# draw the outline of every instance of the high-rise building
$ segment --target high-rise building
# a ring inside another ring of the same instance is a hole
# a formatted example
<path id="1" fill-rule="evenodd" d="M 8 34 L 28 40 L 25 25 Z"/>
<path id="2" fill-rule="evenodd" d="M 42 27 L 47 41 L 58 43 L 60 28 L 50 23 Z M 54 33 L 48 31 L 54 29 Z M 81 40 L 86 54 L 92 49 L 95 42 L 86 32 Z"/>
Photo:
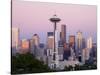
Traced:
<path id="1" fill-rule="evenodd" d="M 54 36 L 53 32 L 48 32 L 47 35 L 47 48 L 46 53 L 47 51 L 47 55 L 48 61 L 47 59 L 48 63 L 46 63 L 50 66 L 52 64 L 53 58 L 54 46 Z"/>
<path id="2" fill-rule="evenodd" d="M 39 46 L 39 50 L 38 48 L 39 52 L 40 52 L 38 58 L 39 56 L 39 60 L 44 61 L 42 62 L 46 63 L 46 59 L 47 55 L 46 57 L 45 52 L 46 47 L 44 43 L 40 43 Z"/>
<path id="3" fill-rule="evenodd" d="M 61 25 L 61 29 L 60 38 L 62 42 L 62 44 L 66 43 L 66 25 Z"/>
<path id="4" fill-rule="evenodd" d="M 30 47 L 31 45 L 31 50 L 33 54 L 37 57 L 40 55 L 40 50 L 39 52 L 40 48 L 39 50 L 40 39 L 38 34 L 34 34 L 32 38 L 31 39 L 31 43 Z"/>
<path id="5" fill-rule="evenodd" d="M 90 57 L 94 58 L 92 56 L 93 53 L 92 53 L 92 48 L 93 48 L 93 41 L 92 41 L 92 37 L 90 37 L 87 39 L 87 60 L 89 60 Z M 91 55 L 91 56 L 90 56 Z"/>
<path id="6" fill-rule="evenodd" d="M 32 39 L 30 39 L 30 53 L 35 54 L 34 50 L 35 50 L 34 40 Z"/>
<path id="7" fill-rule="evenodd" d="M 82 64 L 85 64 L 87 56 L 87 49 L 85 48 L 86 49 L 82 49 Z"/>
<path id="8" fill-rule="evenodd" d="M 29 40 L 25 39 L 22 39 L 21 44 L 21 49 L 19 53 L 25 54 L 26 53 L 30 52 L 30 48 L 29 50 L 30 46 Z"/>
<path id="9" fill-rule="evenodd" d="M 88 59 L 89 61 L 90 55 L 90 50 L 91 49 L 85 48 L 83 49 L 82 50 L 82 63 L 85 64 Z"/>
<path id="10" fill-rule="evenodd" d="M 39 36 L 37 34 L 33 34 L 35 35 L 32 37 L 33 42 L 35 46 L 39 46 L 40 40 Z"/>
<path id="11" fill-rule="evenodd" d="M 96 43 L 93 43 L 92 47 L 93 46 L 90 54 L 90 58 L 92 58 L 94 64 L 97 64 L 97 44 Z"/>
<path id="12" fill-rule="evenodd" d="M 22 49 L 29 49 L 29 40 L 26 39 L 22 39 L 21 44 Z"/>
<path id="13" fill-rule="evenodd" d="M 86 39 L 84 37 L 82 40 L 82 49 L 86 48 Z"/>
<path id="14" fill-rule="evenodd" d="M 63 59 L 64 50 L 64 46 L 62 44 L 60 40 L 58 44 L 58 49 L 59 61 L 62 61 Z"/>
<path id="15" fill-rule="evenodd" d="M 82 32 L 78 31 L 80 32 L 77 32 L 77 38 L 76 36 L 77 40 L 77 56 L 80 56 L 82 52 L 82 45 L 83 39 Z"/>
<path id="16" fill-rule="evenodd" d="M 69 56 L 70 58 L 71 53 L 69 52 L 71 52 L 69 47 L 69 43 L 64 43 L 64 47 L 63 51 L 64 49 L 63 58 L 64 60 L 68 60 Z"/>
<path id="17" fill-rule="evenodd" d="M 52 36 L 54 36 L 54 33 L 52 32 L 48 32 L 47 35 L 47 37 Z"/>
<path id="18" fill-rule="evenodd" d="M 11 40 L 12 44 L 12 47 L 15 47 L 17 49 L 19 45 L 19 29 L 17 28 L 12 28 L 12 42 Z"/>
<path id="19" fill-rule="evenodd" d="M 63 59 L 64 49 L 63 51 L 63 46 L 59 46 L 58 49 L 59 61 L 62 61 Z"/>
<path id="20" fill-rule="evenodd" d="M 39 47 L 40 42 L 39 42 L 40 40 L 39 36 L 36 34 L 34 34 L 30 40 L 30 49 L 32 54 L 37 55 L 38 53 L 38 51 L 37 51 Z"/>
<path id="21" fill-rule="evenodd" d="M 75 51 L 75 36 L 74 35 L 70 35 L 69 38 L 69 46 L 73 48 Z"/>
<path id="22" fill-rule="evenodd" d="M 11 36 L 11 48 L 12 52 L 11 50 L 12 54 L 12 55 L 16 55 L 17 51 L 18 53 L 19 47 L 19 29 L 17 28 L 12 28 L 11 31 L 12 35 Z"/>
<path id="23" fill-rule="evenodd" d="M 87 40 L 87 48 L 91 49 L 92 47 L 93 42 L 92 41 L 92 37 L 89 37 Z"/>
<path id="24" fill-rule="evenodd" d="M 54 37 L 53 32 L 48 32 L 47 37 L 47 48 L 50 49 L 54 49 Z"/>

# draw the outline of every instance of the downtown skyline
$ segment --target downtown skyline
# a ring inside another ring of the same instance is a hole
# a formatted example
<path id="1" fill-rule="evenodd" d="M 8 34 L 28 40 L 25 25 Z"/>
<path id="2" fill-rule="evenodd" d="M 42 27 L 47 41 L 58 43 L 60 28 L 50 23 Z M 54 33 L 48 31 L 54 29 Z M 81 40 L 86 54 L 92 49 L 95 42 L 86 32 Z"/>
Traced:
<path id="1" fill-rule="evenodd" d="M 88 70 L 97 69 L 97 12 L 97 7 L 94 5 L 84 5 L 68 4 L 52 3 L 40 2 L 36 2 L 17 0 L 13 0 L 12 3 L 12 15 L 11 40 L 11 44 L 12 68 L 11 73 L 14 74 L 34 73 L 51 72 L 69 71 L 84 70 Z"/>
<path id="2" fill-rule="evenodd" d="M 61 25 L 64 24 L 66 25 L 66 38 L 67 38 L 66 40 L 68 41 L 68 37 L 71 35 L 76 35 L 79 30 L 83 33 L 83 37 L 87 38 L 86 39 L 91 36 L 92 36 L 93 40 L 93 42 L 97 43 L 96 42 L 97 38 L 97 26 L 96 22 L 97 18 L 96 13 L 96 6 L 86 5 L 80 5 L 64 4 L 65 5 L 61 4 L 57 3 L 58 4 L 48 3 L 44 3 L 46 2 L 40 3 L 34 2 L 20 1 L 14 0 L 12 4 L 13 5 L 12 12 L 13 13 L 12 16 L 12 27 L 19 28 L 20 32 L 20 39 L 26 38 L 29 39 L 35 34 L 38 34 L 40 38 L 40 42 L 45 43 L 46 43 L 47 36 L 47 32 L 52 32 L 53 30 L 53 25 L 49 20 L 54 14 L 58 14 L 57 15 L 61 20 L 62 21 L 58 24 L 57 25 L 59 33 L 61 31 L 60 28 L 61 30 Z M 40 9 L 35 9 L 38 8 Z M 60 8 L 62 9 L 59 9 Z M 42 11 L 44 12 L 41 12 Z"/>

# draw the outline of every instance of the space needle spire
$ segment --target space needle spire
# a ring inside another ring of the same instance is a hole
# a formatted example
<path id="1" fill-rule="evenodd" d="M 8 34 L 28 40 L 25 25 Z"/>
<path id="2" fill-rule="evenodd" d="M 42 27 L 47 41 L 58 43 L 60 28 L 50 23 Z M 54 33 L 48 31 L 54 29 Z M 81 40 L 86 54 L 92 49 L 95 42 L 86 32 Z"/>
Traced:
<path id="1" fill-rule="evenodd" d="M 53 57 L 54 65 L 54 69 L 59 67 L 59 63 L 58 50 L 58 46 L 57 33 L 57 23 L 61 21 L 61 19 L 57 17 L 56 13 L 55 16 L 54 14 L 52 18 L 50 18 L 50 21 L 54 23 L 54 46 Z"/>

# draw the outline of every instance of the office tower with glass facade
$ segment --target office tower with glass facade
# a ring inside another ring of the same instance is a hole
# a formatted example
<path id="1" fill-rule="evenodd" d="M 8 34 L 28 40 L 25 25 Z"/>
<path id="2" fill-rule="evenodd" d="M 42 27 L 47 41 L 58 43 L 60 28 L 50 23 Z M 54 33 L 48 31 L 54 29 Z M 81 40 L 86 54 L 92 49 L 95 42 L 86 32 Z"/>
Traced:
<path id="1" fill-rule="evenodd" d="M 69 38 L 69 46 L 75 50 L 75 36 L 74 35 L 70 35 Z"/>
<path id="2" fill-rule="evenodd" d="M 33 50 L 34 51 L 34 55 L 38 58 L 39 58 L 40 53 L 39 49 L 40 39 L 38 34 L 34 34 L 31 39 L 32 44 L 31 44 L 33 47 L 32 51 Z M 31 48 L 32 48 L 32 47 L 31 46 Z"/>
<path id="3" fill-rule="evenodd" d="M 82 32 L 78 31 L 80 32 L 77 32 L 77 46 L 78 54 L 81 54 L 82 46 L 82 41 L 83 39 Z"/>
<path id="4" fill-rule="evenodd" d="M 53 32 L 48 32 L 47 35 L 47 49 L 54 49 L 54 36 Z"/>
<path id="5" fill-rule="evenodd" d="M 65 42 L 66 44 L 66 25 L 64 23 L 62 26 L 61 24 L 61 28 L 60 39 L 60 41 L 61 39 L 63 46 Z"/>
<path id="6" fill-rule="evenodd" d="M 39 43 L 40 39 L 38 35 L 36 34 L 34 34 L 30 40 L 30 49 L 32 54 L 37 55 L 38 53 L 37 52 L 39 51 L 37 51 L 39 47 Z"/>
<path id="7" fill-rule="evenodd" d="M 80 62 L 82 61 L 81 57 L 82 59 L 81 55 L 82 57 L 82 47 L 83 39 L 82 32 L 78 31 L 77 33 L 76 40 L 77 43 L 76 46 L 77 44 L 76 49 L 76 55 Z"/>

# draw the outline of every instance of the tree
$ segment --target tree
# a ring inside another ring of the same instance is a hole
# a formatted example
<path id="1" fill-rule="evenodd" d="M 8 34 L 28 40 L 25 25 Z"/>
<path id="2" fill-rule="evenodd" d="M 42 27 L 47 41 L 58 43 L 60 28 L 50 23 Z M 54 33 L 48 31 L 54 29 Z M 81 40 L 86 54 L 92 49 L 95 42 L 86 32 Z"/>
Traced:
<path id="1" fill-rule="evenodd" d="M 25 73 L 23 74 L 28 73 L 36 73 L 47 72 L 51 72 L 52 71 L 47 65 L 40 61 L 36 59 L 35 58 L 32 54 L 28 53 L 26 54 L 17 54 L 16 56 L 12 56 L 12 60 L 11 63 L 12 61 L 11 65 L 11 69 L 12 67 L 11 72 L 13 74 L 22 74 Z"/>
<path id="2" fill-rule="evenodd" d="M 73 68 L 70 64 L 69 66 L 65 66 L 64 71 L 72 71 L 73 69 Z"/>

